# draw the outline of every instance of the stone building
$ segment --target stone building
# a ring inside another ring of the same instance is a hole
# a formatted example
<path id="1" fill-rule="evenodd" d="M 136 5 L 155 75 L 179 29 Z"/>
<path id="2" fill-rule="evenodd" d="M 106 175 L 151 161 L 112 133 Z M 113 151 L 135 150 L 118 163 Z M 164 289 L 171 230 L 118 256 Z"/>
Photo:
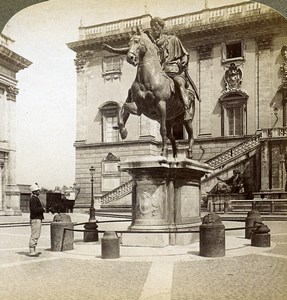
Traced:
<path id="1" fill-rule="evenodd" d="M 11 46 L 14 41 L 1 33 L 0 38 L 0 214 L 20 214 L 20 192 L 16 182 L 16 97 L 18 93 L 16 75 L 18 71 L 28 67 L 32 63 L 11 50 Z"/>
<path id="2" fill-rule="evenodd" d="M 178 36 L 189 53 L 189 73 L 198 88 L 202 102 L 196 102 L 196 112 L 194 121 L 195 141 L 193 159 L 209 163 L 214 169 L 214 174 L 202 179 L 202 195 L 206 194 L 216 182 L 216 176 L 227 177 L 231 175 L 234 168 L 240 169 L 245 176 L 245 194 L 252 198 L 256 193 L 285 191 L 286 171 L 284 167 L 284 158 L 286 151 L 286 73 L 284 69 L 286 62 L 282 48 L 287 41 L 287 21 L 279 14 L 267 6 L 254 2 L 239 1 L 238 4 L 219 7 L 165 18 L 165 32 Z M 121 140 L 117 131 L 112 128 L 117 125 L 117 115 L 120 103 L 124 102 L 136 72 L 135 68 L 126 62 L 125 56 L 111 54 L 102 50 L 102 44 L 106 43 L 116 47 L 126 46 L 129 41 L 129 35 L 138 27 L 145 29 L 150 27 L 151 16 L 147 14 L 129 19 L 117 20 L 113 22 L 79 28 L 79 40 L 68 44 L 69 48 L 76 52 L 77 88 L 77 128 L 75 145 L 76 153 L 76 182 L 81 191 L 76 205 L 81 206 L 90 203 L 90 191 L 91 185 L 89 171 L 90 166 L 95 166 L 95 194 L 101 198 L 102 205 L 120 198 L 125 199 L 131 188 L 128 174 L 118 172 L 118 163 L 131 156 L 152 155 L 159 155 L 160 147 L 159 125 L 143 116 L 131 116 L 127 123 L 128 136 L 126 140 Z M 183 128 L 176 128 L 175 133 L 183 156 L 187 146 L 186 134 Z"/>

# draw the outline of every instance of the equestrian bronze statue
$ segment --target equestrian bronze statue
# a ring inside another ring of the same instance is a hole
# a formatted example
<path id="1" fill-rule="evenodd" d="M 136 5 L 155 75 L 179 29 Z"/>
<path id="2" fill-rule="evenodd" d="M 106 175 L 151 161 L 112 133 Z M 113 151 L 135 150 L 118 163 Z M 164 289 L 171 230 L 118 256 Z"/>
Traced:
<path id="1" fill-rule="evenodd" d="M 114 48 L 108 45 L 104 44 L 103 49 L 116 53 L 127 55 L 127 62 L 137 67 L 136 77 L 131 87 L 128 92 L 128 97 L 119 112 L 118 128 L 122 139 L 126 139 L 127 133 L 125 126 L 130 114 L 139 115 L 143 114 L 149 118 L 158 121 L 160 125 L 160 132 L 162 139 L 162 148 L 161 155 L 166 156 L 168 151 L 167 138 L 171 141 L 173 156 L 176 159 L 178 151 L 172 129 L 175 124 L 183 124 L 188 134 L 188 143 L 187 158 L 192 158 L 192 147 L 194 142 L 192 122 L 195 114 L 195 98 L 199 99 L 198 93 L 194 84 L 190 78 L 186 68 L 188 61 L 188 56 L 180 42 L 181 52 L 183 57 L 187 55 L 187 59 L 183 64 L 179 61 L 173 60 L 168 61 L 168 54 L 173 51 L 168 51 L 168 47 L 174 47 L 173 43 L 178 43 L 179 40 L 173 36 L 167 36 L 159 34 L 159 38 L 166 37 L 166 45 L 158 45 L 154 36 L 147 31 L 140 31 L 137 27 L 137 32 L 132 36 L 128 47 L 120 48 Z"/>

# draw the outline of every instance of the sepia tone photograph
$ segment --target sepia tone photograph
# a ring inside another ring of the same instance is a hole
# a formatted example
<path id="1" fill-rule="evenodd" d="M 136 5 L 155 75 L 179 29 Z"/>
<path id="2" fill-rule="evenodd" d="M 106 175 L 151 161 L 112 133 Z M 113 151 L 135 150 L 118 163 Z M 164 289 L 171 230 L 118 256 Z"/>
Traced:
<path id="1" fill-rule="evenodd" d="M 287 3 L 283 0 L 157 0 L 1 0 L 0 7 L 0 289 L 0 300 L 94 299 L 101 300 L 200 300 L 205 299 L 228 300 L 285 300 L 287 295 Z"/>

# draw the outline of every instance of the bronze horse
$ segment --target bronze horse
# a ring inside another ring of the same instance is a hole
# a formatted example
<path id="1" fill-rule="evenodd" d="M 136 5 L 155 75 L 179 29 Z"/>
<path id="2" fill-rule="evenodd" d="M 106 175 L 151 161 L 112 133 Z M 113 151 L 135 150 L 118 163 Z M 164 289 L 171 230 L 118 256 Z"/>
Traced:
<path id="1" fill-rule="evenodd" d="M 184 121 L 184 109 L 182 104 L 178 97 L 178 94 L 174 87 L 174 84 L 171 78 L 169 78 L 163 70 L 157 52 L 157 48 L 152 42 L 146 33 L 138 30 L 130 39 L 129 48 L 127 55 L 127 62 L 137 67 L 136 77 L 131 87 L 128 92 L 128 96 L 124 104 L 119 112 L 119 121 L 118 126 L 122 139 L 126 139 L 127 133 L 125 126 L 130 114 L 134 114 L 139 116 L 143 114 L 149 118 L 160 122 L 160 132 L 162 139 L 162 155 L 167 157 L 167 138 L 170 140 L 173 152 L 173 157 L 176 158 L 178 152 L 175 139 L 172 130 L 173 126 L 179 123 L 184 125 L 187 131 L 189 144 L 187 152 L 187 158 L 192 158 L 192 147 L 194 142 L 192 122 L 194 117 L 195 107 L 194 97 L 191 96 L 190 112 L 193 118 Z"/>

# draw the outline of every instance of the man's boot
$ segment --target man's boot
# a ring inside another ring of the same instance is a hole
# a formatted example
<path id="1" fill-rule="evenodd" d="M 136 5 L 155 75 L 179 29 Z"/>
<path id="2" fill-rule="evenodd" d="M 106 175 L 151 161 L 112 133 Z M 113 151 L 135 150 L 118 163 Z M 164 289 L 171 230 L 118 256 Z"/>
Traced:
<path id="1" fill-rule="evenodd" d="M 29 249 L 30 253 L 29 251 L 29 256 L 33 257 L 38 255 L 35 251 L 35 247 L 30 247 Z"/>
<path id="2" fill-rule="evenodd" d="M 36 249 L 36 245 L 34 248 L 34 251 L 36 254 L 37 255 L 41 254 L 43 252 L 37 252 Z"/>

